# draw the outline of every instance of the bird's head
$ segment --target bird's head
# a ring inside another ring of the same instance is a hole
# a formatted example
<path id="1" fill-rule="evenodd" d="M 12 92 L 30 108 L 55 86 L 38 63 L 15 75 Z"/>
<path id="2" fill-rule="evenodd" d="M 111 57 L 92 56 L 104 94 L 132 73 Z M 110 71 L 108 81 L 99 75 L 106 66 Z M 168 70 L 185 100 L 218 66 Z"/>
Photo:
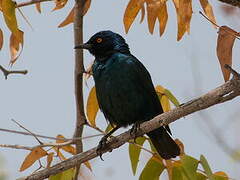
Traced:
<path id="1" fill-rule="evenodd" d="M 115 52 L 130 53 L 129 50 L 129 48 L 123 37 L 120 35 L 111 31 L 100 31 L 92 36 L 86 43 L 76 46 L 75 49 L 86 49 L 97 58 L 104 58 L 109 56 L 110 55 Z"/>

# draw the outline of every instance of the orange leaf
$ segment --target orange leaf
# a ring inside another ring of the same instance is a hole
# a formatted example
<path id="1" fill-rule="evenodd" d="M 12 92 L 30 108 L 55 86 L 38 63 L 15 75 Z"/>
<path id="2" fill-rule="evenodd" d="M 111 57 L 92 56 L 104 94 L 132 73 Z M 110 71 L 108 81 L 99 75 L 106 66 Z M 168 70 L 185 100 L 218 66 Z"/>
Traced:
<path id="1" fill-rule="evenodd" d="M 48 169 L 51 165 L 53 159 L 54 153 L 55 152 L 52 152 L 48 154 L 47 157 L 47 167 Z"/>
<path id="2" fill-rule="evenodd" d="M 221 26 L 219 29 L 219 33 L 217 43 L 217 54 L 221 68 L 224 78 L 225 81 L 229 80 L 230 76 L 230 72 L 224 68 L 224 65 L 227 64 L 230 66 L 232 66 L 232 50 L 234 42 L 236 38 L 237 35 L 238 37 L 238 33 L 234 30 L 226 26 Z"/>
<path id="3" fill-rule="evenodd" d="M 59 148 L 55 147 L 53 147 L 53 148 L 57 154 L 58 157 L 62 160 L 66 160 L 66 158 L 61 152 Z"/>
<path id="4" fill-rule="evenodd" d="M 212 22 L 216 24 L 216 20 L 214 15 L 212 7 L 209 3 L 208 0 L 199 0 L 202 7 L 206 15 Z M 216 28 L 215 24 L 214 27 Z"/>
<path id="5" fill-rule="evenodd" d="M 126 33 L 128 33 L 129 29 L 131 26 L 138 13 L 142 7 L 144 2 L 144 0 L 130 0 L 125 11 L 123 19 L 125 30 Z"/>
<path id="6" fill-rule="evenodd" d="M 147 5 L 147 13 L 148 25 L 149 31 L 152 35 L 153 34 L 155 23 L 158 15 L 159 9 L 161 6 L 161 1 L 152 0 L 148 0 L 146 1 Z"/>
<path id="7" fill-rule="evenodd" d="M 43 148 L 39 147 L 34 149 L 26 156 L 26 157 L 22 164 L 20 168 L 20 172 L 23 171 L 28 168 L 36 161 L 40 159 L 40 158 L 45 156 L 48 155 L 46 151 Z"/>
<path id="8" fill-rule="evenodd" d="M 35 5 L 38 12 L 41 13 L 41 3 L 39 2 L 40 3 L 36 3 Z"/>
<path id="9" fill-rule="evenodd" d="M 165 88 L 160 85 L 157 85 L 155 88 L 155 90 L 156 92 L 162 94 L 160 95 L 164 94 L 165 90 Z"/>
<path id="10" fill-rule="evenodd" d="M 159 9 L 158 15 L 159 27 L 160 36 L 162 36 L 165 30 L 166 24 L 167 24 L 168 16 L 166 1 L 162 3 Z"/>
<path id="11" fill-rule="evenodd" d="M 90 171 L 92 171 L 91 164 L 90 165 L 89 161 L 85 161 L 84 164 Z"/>
<path id="12" fill-rule="evenodd" d="M 23 47 L 23 37 L 24 33 L 20 30 L 19 31 L 19 35 L 18 39 L 14 34 L 11 34 L 10 39 L 10 53 L 11 57 L 10 64 L 14 64 L 18 58 L 21 54 Z M 19 53 L 20 46 L 21 44 L 21 50 Z"/>
<path id="13" fill-rule="evenodd" d="M 145 15 L 145 10 L 144 3 L 141 8 L 141 16 L 140 23 L 142 23 L 144 19 Z"/>
<path id="14" fill-rule="evenodd" d="M 179 139 L 175 139 L 176 144 L 180 147 L 180 156 L 185 154 L 184 149 L 184 145 Z"/>
<path id="15" fill-rule="evenodd" d="M 83 15 L 85 15 L 88 11 L 90 7 L 91 3 L 91 0 L 86 0 L 85 5 L 84 3 Z"/>
<path id="16" fill-rule="evenodd" d="M 3 43 L 3 33 L 1 29 L 0 30 L 0 51 L 2 49 Z"/>
<path id="17" fill-rule="evenodd" d="M 65 145 L 67 146 L 58 147 L 61 149 L 62 149 L 67 152 L 74 155 L 75 153 L 76 155 L 76 150 L 73 146 L 69 145 Z M 57 139 L 56 142 L 57 143 L 63 143 L 67 141 L 65 140 L 61 140 Z M 57 135 L 56 139 L 57 138 L 61 138 L 64 139 L 66 138 L 62 135 Z"/>
<path id="18" fill-rule="evenodd" d="M 0 11 L 2 11 L 2 0 L 0 0 Z"/>
<path id="19" fill-rule="evenodd" d="M 213 174 L 221 177 L 222 177 L 226 180 L 228 180 L 229 179 L 227 174 L 225 172 L 219 171 L 217 172 L 216 172 Z"/>
<path id="20" fill-rule="evenodd" d="M 88 97 L 87 104 L 87 115 L 90 125 L 95 126 L 96 126 L 96 116 L 99 109 L 99 107 L 96 95 L 96 89 L 97 88 L 93 87 L 90 92 Z"/>
<path id="21" fill-rule="evenodd" d="M 68 15 L 64 20 L 65 21 L 63 21 L 58 25 L 59 29 L 61 27 L 63 27 L 71 23 L 73 23 L 74 17 L 74 6 Z"/>
<path id="22" fill-rule="evenodd" d="M 190 24 L 192 13 L 192 0 L 173 0 L 174 4 L 177 14 L 178 30 L 177 37 L 177 41 L 181 40 L 181 39 L 185 33 L 186 32 L 190 30 Z"/>
<path id="23" fill-rule="evenodd" d="M 69 0 L 55 0 L 55 6 L 53 10 L 51 11 L 54 11 L 60 9 L 64 7 L 68 1 Z"/>

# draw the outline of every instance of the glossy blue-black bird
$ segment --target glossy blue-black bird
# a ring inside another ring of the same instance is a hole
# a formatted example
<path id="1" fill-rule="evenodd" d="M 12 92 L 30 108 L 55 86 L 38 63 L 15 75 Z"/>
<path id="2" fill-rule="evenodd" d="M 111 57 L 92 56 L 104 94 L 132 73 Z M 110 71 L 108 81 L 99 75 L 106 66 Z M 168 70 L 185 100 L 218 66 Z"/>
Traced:
<path id="1" fill-rule="evenodd" d="M 134 124 L 135 129 L 141 122 L 150 120 L 159 114 L 163 113 L 163 110 L 156 93 L 149 73 L 142 63 L 134 56 L 130 52 L 129 47 L 122 36 L 111 31 L 100 31 L 94 35 L 84 44 L 74 47 L 79 48 L 88 49 L 91 54 L 95 56 L 95 60 L 92 68 L 95 84 L 98 103 L 101 110 L 108 121 L 116 126 L 110 133 L 103 137 L 99 144 L 98 150 L 101 157 L 101 150 L 106 143 L 108 137 L 119 128 Z M 180 149 L 170 135 L 171 133 L 169 127 L 165 126 L 147 133 L 160 156 L 165 159 L 169 159 L 178 156 L 180 153 Z"/>

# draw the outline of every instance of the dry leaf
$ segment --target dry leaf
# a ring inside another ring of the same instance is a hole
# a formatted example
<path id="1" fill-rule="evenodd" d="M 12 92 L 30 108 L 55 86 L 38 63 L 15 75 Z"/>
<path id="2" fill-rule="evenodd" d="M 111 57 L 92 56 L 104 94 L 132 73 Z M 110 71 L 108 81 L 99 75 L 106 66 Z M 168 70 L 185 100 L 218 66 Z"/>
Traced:
<path id="1" fill-rule="evenodd" d="M 18 58 L 21 54 L 23 47 L 23 37 L 24 33 L 20 30 L 19 29 L 20 34 L 19 32 L 19 36 L 17 39 L 16 37 L 13 33 L 11 34 L 10 39 L 10 53 L 11 57 L 10 64 L 14 64 Z M 20 46 L 21 44 L 21 50 L 19 53 Z"/>
<path id="2" fill-rule="evenodd" d="M 174 4 L 177 14 L 178 31 L 177 36 L 177 41 L 181 40 L 181 39 L 185 33 L 185 32 L 190 31 L 190 24 L 192 13 L 192 0 L 173 0 Z"/>
<path id="3" fill-rule="evenodd" d="M 39 2 L 40 3 L 36 3 L 35 6 L 38 12 L 41 13 L 41 3 Z"/>
<path id="4" fill-rule="evenodd" d="M 55 0 L 54 3 L 55 1 L 55 6 L 53 10 L 51 11 L 54 11 L 60 9 L 64 7 L 68 1 L 69 0 Z"/>
<path id="5" fill-rule="evenodd" d="M 125 11 L 123 19 L 125 30 L 126 33 L 128 33 L 129 29 L 131 26 L 138 13 L 142 7 L 144 2 L 144 0 L 130 0 Z"/>
<path id="6" fill-rule="evenodd" d="M 145 10 L 144 3 L 141 8 L 141 16 L 140 23 L 142 23 L 144 19 L 145 15 Z"/>
<path id="7" fill-rule="evenodd" d="M 47 157 L 47 168 L 49 168 L 50 167 L 53 160 L 54 152 L 52 152 L 48 154 Z"/>
<path id="8" fill-rule="evenodd" d="M 238 37 L 238 33 L 234 30 L 226 26 L 221 26 L 219 29 L 219 33 L 217 43 L 217 54 L 221 68 L 224 78 L 225 81 L 228 81 L 230 77 L 230 72 L 225 68 L 224 67 L 225 64 L 227 64 L 230 66 L 232 66 L 232 50 L 234 42 L 236 38 L 237 35 Z"/>
<path id="9" fill-rule="evenodd" d="M 161 1 L 159 0 L 158 1 L 154 0 L 148 0 L 146 1 L 147 5 L 147 15 L 148 25 L 149 31 L 152 35 L 153 34 L 155 23 L 157 18 L 158 12 L 161 6 Z"/>
<path id="10" fill-rule="evenodd" d="M 18 27 L 15 11 L 16 6 L 16 2 L 14 2 L 11 0 L 2 0 L 2 8 L 4 19 L 7 25 L 10 30 L 15 36 L 15 37 L 19 39 L 20 43 L 21 41 L 21 32 L 18 28 Z"/>
<path id="11" fill-rule="evenodd" d="M 2 0 L 0 0 L 0 11 L 2 11 Z"/>
<path id="12" fill-rule="evenodd" d="M 214 15 L 212 7 L 209 3 L 208 0 L 199 0 L 202 7 L 204 11 L 204 12 L 209 19 L 214 23 L 216 24 L 216 20 Z M 216 28 L 215 24 L 214 27 Z"/>
<path id="13" fill-rule="evenodd" d="M 87 115 L 90 125 L 95 126 L 96 126 L 96 116 L 99 109 L 99 107 L 96 95 L 96 89 L 97 88 L 93 87 L 90 92 L 88 97 L 87 104 Z"/>
<path id="14" fill-rule="evenodd" d="M 59 148 L 71 154 L 75 155 L 76 153 L 76 149 L 71 145 L 65 145 L 67 146 L 63 146 Z M 57 139 L 56 142 L 57 143 L 63 143 L 67 141 L 65 140 L 61 140 Z M 61 138 L 64 139 L 66 138 L 62 135 L 57 135 L 56 139 L 57 138 Z"/>
<path id="15" fill-rule="evenodd" d="M 60 160 L 64 161 L 62 160 L 66 160 L 66 158 L 61 152 L 59 148 L 55 147 L 53 147 L 53 148 L 57 154 L 57 155 L 60 159 Z"/>
<path id="16" fill-rule="evenodd" d="M 166 1 L 162 3 L 159 10 L 158 15 L 159 26 L 159 30 L 160 36 L 162 36 L 165 30 L 166 24 L 167 24 L 168 16 Z"/>
<path id="17" fill-rule="evenodd" d="M 228 180 L 229 179 L 227 174 L 225 172 L 219 171 L 217 172 L 216 172 L 213 174 L 219 176 L 223 177 L 224 180 Z"/>
<path id="18" fill-rule="evenodd" d="M 3 33 L 1 29 L 0 30 L 0 51 L 2 48 L 4 39 L 3 41 Z"/>
<path id="19" fill-rule="evenodd" d="M 23 171 L 28 168 L 36 161 L 40 159 L 40 158 L 45 156 L 48 155 L 46 151 L 43 148 L 39 147 L 34 149 L 26 156 L 26 157 L 22 164 L 20 168 L 20 172 Z"/>
<path id="20" fill-rule="evenodd" d="M 74 7 L 73 7 L 67 16 L 58 26 L 59 28 L 62 27 L 63 27 L 71 23 L 73 23 L 74 19 Z M 88 11 L 89 9 L 91 4 L 91 0 L 87 0 L 84 5 L 83 14 L 84 16 Z"/>
<path id="21" fill-rule="evenodd" d="M 176 144 L 180 147 L 180 156 L 185 154 L 184 148 L 184 144 L 178 139 L 175 139 Z"/>
<path id="22" fill-rule="evenodd" d="M 91 172 L 92 170 L 91 165 L 89 161 L 85 161 L 84 164 Z"/>
<path id="23" fill-rule="evenodd" d="M 161 94 L 164 94 L 165 90 L 165 88 L 160 85 L 158 85 L 155 87 L 155 91 Z"/>

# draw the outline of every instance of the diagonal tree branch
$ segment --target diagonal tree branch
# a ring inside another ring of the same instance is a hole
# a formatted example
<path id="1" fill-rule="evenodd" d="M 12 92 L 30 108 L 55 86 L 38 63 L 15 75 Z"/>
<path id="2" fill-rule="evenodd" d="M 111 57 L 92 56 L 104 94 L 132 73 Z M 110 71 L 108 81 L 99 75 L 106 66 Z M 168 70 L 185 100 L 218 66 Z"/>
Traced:
<path id="1" fill-rule="evenodd" d="M 193 113 L 207 108 L 216 104 L 223 103 L 232 99 L 240 95 L 240 79 L 238 74 L 236 77 L 213 90 L 198 98 L 192 100 L 168 112 L 166 112 L 157 116 L 151 120 L 141 124 L 140 128 L 137 132 L 137 136 L 140 136 L 161 126 L 166 125 L 175 121 L 185 116 Z M 96 147 L 82 153 L 76 155 L 70 158 L 47 169 L 42 170 L 31 175 L 26 178 L 28 180 L 40 180 L 48 177 L 51 175 L 56 174 L 63 171 L 73 167 L 77 164 L 90 160 L 98 156 L 96 152 Z M 111 151 L 119 147 L 124 144 L 129 140 L 135 138 L 130 135 L 130 130 L 121 134 L 116 137 L 110 139 L 108 146 L 104 151 L 104 153 Z"/>
<path id="2" fill-rule="evenodd" d="M 235 6 L 240 8 L 240 0 L 219 0 L 219 1 L 230 5 Z"/>
<path id="3" fill-rule="evenodd" d="M 37 3 L 49 1 L 54 1 L 52 0 L 28 0 L 30 1 L 22 2 L 17 4 L 17 7 L 20 7 L 32 5 Z"/>

